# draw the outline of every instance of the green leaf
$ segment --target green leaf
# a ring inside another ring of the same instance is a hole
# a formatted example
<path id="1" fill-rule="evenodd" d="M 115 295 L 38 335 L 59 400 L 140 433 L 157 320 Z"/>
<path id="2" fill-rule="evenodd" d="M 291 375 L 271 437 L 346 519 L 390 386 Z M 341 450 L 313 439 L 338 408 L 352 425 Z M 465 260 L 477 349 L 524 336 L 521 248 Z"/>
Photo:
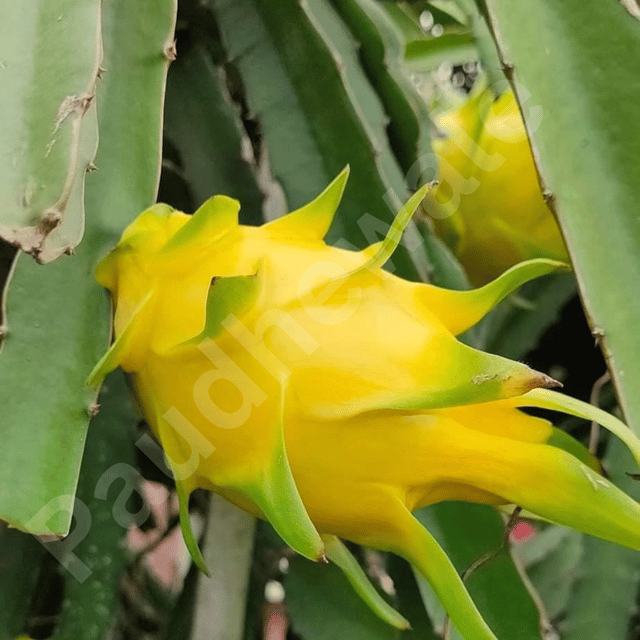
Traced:
<path id="1" fill-rule="evenodd" d="M 209 0 L 220 28 L 223 43 L 232 62 L 240 73 L 249 107 L 259 122 L 268 153 L 273 174 L 283 187 L 290 209 L 299 208 L 314 198 L 349 163 L 351 175 L 342 204 L 329 235 L 328 241 L 342 240 L 361 248 L 378 240 L 386 234 L 395 214 L 407 196 L 401 172 L 391 152 L 384 133 L 384 115 L 378 99 L 359 66 L 353 39 L 326 0 L 313 0 L 302 5 L 294 0 L 272 3 L 264 0 Z M 393 264 L 400 274 L 414 276 L 427 270 L 420 239 L 412 225 L 405 236 L 405 245 L 415 249 L 410 257 L 404 249 L 394 256 Z"/>
<path id="2" fill-rule="evenodd" d="M 286 605 L 293 630 L 305 640 L 334 640 L 338 638 L 348 638 L 354 640 L 394 640 L 399 638 L 399 632 L 378 618 L 356 594 L 339 568 L 333 564 L 315 564 L 301 558 L 295 558 L 284 581 L 286 596 Z"/>
<path id="3" fill-rule="evenodd" d="M 567 614 L 561 625 L 563 640 L 608 640 L 612 638 L 625 638 L 637 611 L 637 589 L 640 578 L 640 553 L 602 540 L 585 536 L 582 560 L 576 570 L 577 581 L 567 610 Z M 604 465 L 611 471 L 611 480 L 636 500 L 640 500 L 640 487 L 637 481 L 626 475 L 626 470 L 634 468 L 634 462 L 623 443 L 611 437 Z"/>
<path id="4" fill-rule="evenodd" d="M 102 55 L 100 24 L 100 2 L 96 0 L 40 0 L 26 3 L 3 0 L 0 4 L 0 91 L 3 97 L 0 103 L 0 237 L 31 253 L 42 262 L 51 261 L 80 242 L 84 229 L 84 177 L 97 148 L 95 92 Z"/>
<path id="5" fill-rule="evenodd" d="M 106 72 L 98 90 L 101 140 L 96 163 L 99 169 L 87 178 L 86 196 L 87 224 L 85 239 L 74 256 L 63 257 L 45 269 L 24 255 L 18 258 L 5 291 L 5 324 L 7 331 L 0 354 L 0 400 L 5 460 L 0 469 L 0 517 L 16 527 L 36 533 L 64 535 L 68 534 L 91 405 L 96 394 L 84 388 L 84 380 L 109 343 L 108 296 L 94 283 L 93 266 L 116 240 L 126 223 L 154 201 L 159 171 L 161 116 L 165 76 L 175 14 L 174 0 L 159 2 L 152 7 L 141 0 L 108 0 L 103 3 L 102 20 Z"/>
<path id="6" fill-rule="evenodd" d="M 640 434 L 640 360 L 636 357 L 640 349 L 640 300 L 637 295 L 637 284 L 640 279 L 640 217 L 636 214 L 640 195 L 640 129 L 635 125 L 640 94 L 640 57 L 628 54 L 640 48 L 640 21 L 634 19 L 620 2 L 583 3 L 578 0 L 536 0 L 526 4 L 513 0 L 485 0 L 503 63 L 513 66 L 510 73 L 532 143 L 540 174 L 550 201 L 554 205 L 573 263 L 593 331 L 600 337 L 619 392 L 624 411 L 632 428 Z"/>
<path id="7" fill-rule="evenodd" d="M 119 595 L 118 591 L 121 575 L 129 559 L 126 550 L 125 537 L 129 526 L 134 522 L 139 524 L 146 519 L 147 507 L 143 506 L 137 515 L 128 498 L 138 492 L 142 477 L 133 466 L 133 438 L 138 416 L 132 405 L 123 372 L 117 370 L 107 378 L 100 399 L 104 407 L 94 420 L 88 437 L 78 490 L 75 514 L 75 528 L 65 541 L 53 544 L 67 551 L 62 557 L 71 571 L 64 571 L 65 583 L 65 599 L 53 640 L 102 640 L 111 626 Z M 73 540 L 79 531 L 84 535 L 76 544 Z M 76 558 L 71 565 L 70 553 Z"/>
<path id="8" fill-rule="evenodd" d="M 541 618 L 546 622 L 546 615 L 538 610 L 509 553 L 504 551 L 489 562 L 475 570 L 466 581 L 466 585 L 479 610 L 497 637 L 512 640 L 540 640 Z M 504 525 L 500 516 L 491 507 L 453 502 L 448 502 L 421 509 L 414 514 L 439 542 L 458 570 L 462 572 L 486 554 L 491 554 L 501 547 L 504 535 Z M 443 628 L 444 611 L 426 581 L 421 576 L 417 577 L 427 610 L 437 630 Z M 452 635 L 452 640 L 462 638 L 458 635 Z"/>
<path id="9" fill-rule="evenodd" d="M 168 77 L 165 110 L 165 134 L 179 153 L 182 164 L 182 174 L 189 184 L 194 201 L 194 210 L 213 194 L 224 194 L 240 201 L 242 221 L 257 224 L 261 222 L 264 195 L 258 186 L 254 163 L 244 159 L 251 145 L 242 127 L 238 107 L 233 104 L 225 83 L 225 70 L 213 64 L 207 44 L 211 37 L 202 36 L 187 47 L 171 66 Z"/>

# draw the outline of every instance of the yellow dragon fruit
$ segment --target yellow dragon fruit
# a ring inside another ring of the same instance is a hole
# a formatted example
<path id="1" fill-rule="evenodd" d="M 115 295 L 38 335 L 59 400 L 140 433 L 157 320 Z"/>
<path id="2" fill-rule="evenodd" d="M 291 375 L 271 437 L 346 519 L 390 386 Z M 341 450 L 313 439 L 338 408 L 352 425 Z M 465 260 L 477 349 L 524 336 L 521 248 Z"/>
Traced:
<path id="1" fill-rule="evenodd" d="M 342 196 L 349 169 L 344 170 L 311 204 L 258 228 L 238 225 L 239 203 L 225 196 L 213 196 L 192 217 L 159 203 L 140 215 L 125 231 L 117 247 L 98 265 L 97 280 L 111 292 L 115 308 L 115 342 L 93 371 L 89 382 L 96 384 L 117 365 L 130 374 L 142 410 L 162 446 L 176 478 L 184 537 L 195 560 L 206 571 L 190 528 L 187 507 L 189 493 L 199 486 L 216 492 L 252 514 L 267 519 L 291 547 L 308 558 L 335 561 L 370 607 L 387 622 L 404 629 L 409 623 L 380 598 L 341 539 L 393 552 L 407 559 L 431 584 L 457 627 L 467 640 L 495 640 L 445 553 L 411 514 L 415 509 L 447 499 L 495 505 L 517 504 L 543 517 L 633 548 L 640 548 L 640 506 L 598 474 L 598 462 L 576 442 L 544 420 L 524 414 L 519 407 L 546 407 L 597 420 L 618 434 L 640 460 L 640 442 L 620 421 L 601 411 L 542 387 L 554 386 L 554 380 L 521 364 L 465 346 L 454 338 L 480 320 L 501 299 L 528 279 L 564 267 L 548 259 L 521 263 L 481 289 L 461 292 L 403 280 L 381 269 L 397 245 L 404 229 L 429 188 L 421 188 L 402 208 L 384 241 L 358 252 L 334 248 L 323 241 Z"/>
<path id="2" fill-rule="evenodd" d="M 436 121 L 444 136 L 434 142 L 434 150 L 438 158 L 440 187 L 434 195 L 435 202 L 429 208 L 437 231 L 458 257 L 474 283 L 483 285 L 520 261 L 542 257 L 567 261 L 567 252 L 557 224 L 542 195 L 531 151 L 518 106 L 512 91 L 507 91 L 494 102 L 494 94 L 486 89 L 477 91 L 459 108 L 442 114 Z"/>

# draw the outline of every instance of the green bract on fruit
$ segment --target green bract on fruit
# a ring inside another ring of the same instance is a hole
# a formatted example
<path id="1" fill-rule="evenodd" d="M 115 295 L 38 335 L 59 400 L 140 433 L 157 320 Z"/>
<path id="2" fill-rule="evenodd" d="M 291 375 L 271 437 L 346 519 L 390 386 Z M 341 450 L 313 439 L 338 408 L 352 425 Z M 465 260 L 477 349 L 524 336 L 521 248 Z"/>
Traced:
<path id="1" fill-rule="evenodd" d="M 484 89 L 476 91 L 461 107 L 444 113 L 436 120 L 443 137 L 434 141 L 434 150 L 438 157 L 440 187 L 434 195 L 436 205 L 429 207 L 437 231 L 459 258 L 474 283 L 482 285 L 520 261 L 542 257 L 566 261 L 568 257 L 558 226 L 542 195 L 528 139 L 514 95 L 509 90 L 496 100 L 492 91 Z"/>
<path id="2" fill-rule="evenodd" d="M 412 515 L 414 509 L 448 499 L 496 505 L 517 504 L 543 517 L 633 548 L 640 548 L 640 506 L 600 475 L 598 462 L 576 442 L 548 422 L 519 411 L 520 406 L 546 407 L 596 419 L 622 437 L 639 460 L 640 442 L 617 418 L 546 389 L 555 382 L 522 364 L 466 347 L 454 337 L 472 327 L 500 300 L 528 279 L 564 267 L 561 263 L 543 259 L 521 263 L 481 289 L 461 292 L 403 280 L 381 269 L 428 189 L 423 187 L 402 207 L 385 240 L 358 253 L 325 245 L 323 240 L 338 206 L 349 171 L 344 170 L 313 203 L 259 228 L 238 225 L 238 202 L 222 195 L 211 198 L 191 217 L 160 203 L 143 212 L 97 269 L 97 278 L 114 296 L 116 340 L 90 377 L 93 384 L 118 365 L 129 373 L 145 416 L 164 449 L 178 486 L 184 535 L 195 559 L 202 564 L 188 521 L 187 497 L 196 486 L 213 490 L 254 515 L 268 519 L 288 544 L 310 559 L 328 558 L 340 566 L 361 595 L 380 616 L 400 628 L 409 624 L 380 598 L 340 538 L 400 554 L 429 580 L 460 632 L 469 640 L 496 639 L 475 607 L 448 557 Z"/>

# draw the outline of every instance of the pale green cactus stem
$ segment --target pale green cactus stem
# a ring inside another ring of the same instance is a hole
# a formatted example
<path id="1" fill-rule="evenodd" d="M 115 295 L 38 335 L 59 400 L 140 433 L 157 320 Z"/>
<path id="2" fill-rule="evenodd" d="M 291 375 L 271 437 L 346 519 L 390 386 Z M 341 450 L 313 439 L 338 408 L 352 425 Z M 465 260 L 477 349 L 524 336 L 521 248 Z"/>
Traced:
<path id="1" fill-rule="evenodd" d="M 42 262 L 48 262 L 73 249 L 80 241 L 84 232 L 84 184 L 86 172 L 92 169 L 98 141 L 97 118 L 95 103 L 96 89 L 102 64 L 101 3 L 97 0 L 66 1 L 62 0 L 36 0 L 31 2 L 4 3 L 0 28 L 0 125 L 0 237 L 29 253 Z"/>

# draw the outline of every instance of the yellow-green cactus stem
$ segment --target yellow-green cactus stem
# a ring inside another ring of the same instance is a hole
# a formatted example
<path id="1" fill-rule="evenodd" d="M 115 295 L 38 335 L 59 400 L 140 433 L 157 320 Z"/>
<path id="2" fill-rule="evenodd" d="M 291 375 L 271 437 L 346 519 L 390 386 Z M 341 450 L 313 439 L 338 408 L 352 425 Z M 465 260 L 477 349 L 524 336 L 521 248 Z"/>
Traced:
<path id="1" fill-rule="evenodd" d="M 585 448 L 545 420 L 525 414 L 519 407 L 538 406 L 597 420 L 624 440 L 640 462 L 640 441 L 615 417 L 544 388 L 558 384 L 525 365 L 467 347 L 455 338 L 479 321 L 497 303 L 528 279 L 566 267 L 563 263 L 544 258 L 518 264 L 484 287 L 459 293 L 404 280 L 381 269 L 400 240 L 401 234 L 429 187 L 419 190 L 404 206 L 385 240 L 360 252 L 328 246 L 324 241 L 349 175 L 346 169 L 311 204 L 259 228 L 238 225 L 238 202 L 224 196 L 214 196 L 191 217 L 161 204 L 148 209 L 125 231 L 119 244 L 98 266 L 97 279 L 113 294 L 115 341 L 89 377 L 93 385 L 118 365 L 130 374 L 143 413 L 163 447 L 177 482 L 183 531 L 194 560 L 206 571 L 188 519 L 188 494 L 197 487 L 213 490 L 252 514 L 269 520 L 287 543 L 307 558 L 333 560 L 376 614 L 400 629 L 409 624 L 379 596 L 340 539 L 393 552 L 407 559 L 431 583 L 455 625 L 467 640 L 495 640 L 445 553 L 411 514 L 415 509 L 449 499 L 500 506 L 516 504 L 539 516 L 633 548 L 640 548 L 640 506 L 601 476 L 599 463 Z"/>
<path id="2" fill-rule="evenodd" d="M 483 87 L 476 90 L 461 107 L 441 114 L 436 122 L 443 136 L 434 141 L 434 150 L 438 158 L 440 186 L 427 210 L 432 216 L 436 230 L 459 258 L 474 283 L 482 285 L 524 259 L 544 258 L 567 261 L 567 252 L 557 224 L 543 197 L 525 129 L 512 91 L 507 91 L 496 100 L 493 92 Z"/>

